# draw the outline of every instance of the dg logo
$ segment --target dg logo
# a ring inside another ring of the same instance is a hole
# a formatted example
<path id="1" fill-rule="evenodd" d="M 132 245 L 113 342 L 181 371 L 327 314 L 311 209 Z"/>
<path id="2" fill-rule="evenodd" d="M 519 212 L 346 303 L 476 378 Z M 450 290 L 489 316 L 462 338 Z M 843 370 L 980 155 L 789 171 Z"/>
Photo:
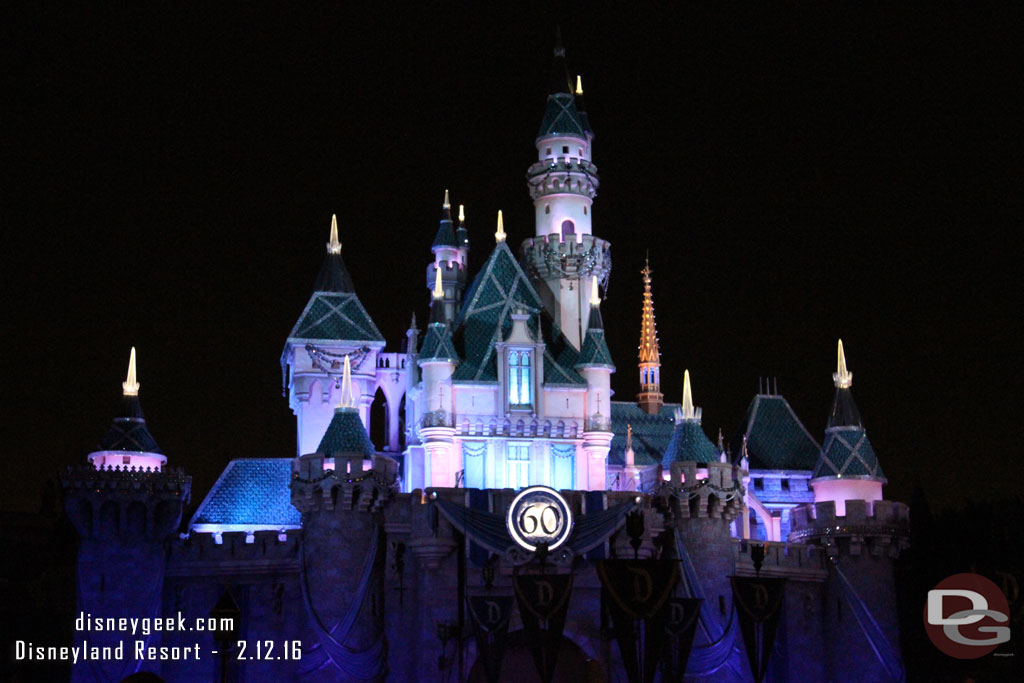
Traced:
<path id="1" fill-rule="evenodd" d="M 572 512 L 566 500 L 556 490 L 543 486 L 535 486 L 524 489 L 516 496 L 509 507 L 506 520 L 509 533 L 514 541 L 521 547 L 532 553 L 542 544 L 546 544 L 549 551 L 557 548 L 567 540 L 571 532 L 573 521 Z"/>

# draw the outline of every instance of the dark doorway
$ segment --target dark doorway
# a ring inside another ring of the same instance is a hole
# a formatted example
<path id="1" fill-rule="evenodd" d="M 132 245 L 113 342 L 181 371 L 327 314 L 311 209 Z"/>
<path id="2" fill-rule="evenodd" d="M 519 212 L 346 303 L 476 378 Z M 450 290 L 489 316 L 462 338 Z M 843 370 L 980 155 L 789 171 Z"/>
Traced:
<path id="1" fill-rule="evenodd" d="M 377 451 L 384 451 L 388 443 L 388 414 L 387 401 L 382 389 L 378 388 L 374 395 L 374 399 L 370 407 L 369 428 L 370 439 Z"/>

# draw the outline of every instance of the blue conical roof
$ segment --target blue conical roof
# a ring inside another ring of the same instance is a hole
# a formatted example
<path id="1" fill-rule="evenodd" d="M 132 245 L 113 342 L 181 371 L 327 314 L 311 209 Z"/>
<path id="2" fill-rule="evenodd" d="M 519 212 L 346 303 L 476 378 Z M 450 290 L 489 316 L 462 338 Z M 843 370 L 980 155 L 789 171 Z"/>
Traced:
<path id="1" fill-rule="evenodd" d="M 683 419 L 676 422 L 671 440 L 665 450 L 662 461 L 663 467 L 667 469 L 673 462 L 693 461 L 699 463 L 719 462 L 720 453 L 704 432 L 699 421 L 695 419 Z"/>
<path id="2" fill-rule="evenodd" d="M 366 457 L 371 457 L 375 451 L 364 426 L 355 408 L 337 408 L 333 417 L 315 453 L 330 456 L 338 452 L 346 454 L 360 454 Z"/>
<path id="3" fill-rule="evenodd" d="M 121 406 L 109 429 L 101 440 L 97 448 L 98 451 L 119 451 L 163 454 L 148 428 L 137 395 L 127 395 L 122 397 Z"/>

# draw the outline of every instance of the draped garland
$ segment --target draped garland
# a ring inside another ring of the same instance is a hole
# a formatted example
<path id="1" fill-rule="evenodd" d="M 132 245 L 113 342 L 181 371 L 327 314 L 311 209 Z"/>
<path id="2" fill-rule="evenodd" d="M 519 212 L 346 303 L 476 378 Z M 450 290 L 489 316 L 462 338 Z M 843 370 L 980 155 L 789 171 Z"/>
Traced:
<path id="1" fill-rule="evenodd" d="M 575 445 L 563 444 L 553 444 L 550 446 L 552 455 L 559 458 L 568 458 L 576 455 L 577 450 Z"/>
<path id="2" fill-rule="evenodd" d="M 477 457 L 481 456 L 486 452 L 487 446 L 486 442 L 471 442 L 463 441 L 462 446 L 463 456 Z"/>

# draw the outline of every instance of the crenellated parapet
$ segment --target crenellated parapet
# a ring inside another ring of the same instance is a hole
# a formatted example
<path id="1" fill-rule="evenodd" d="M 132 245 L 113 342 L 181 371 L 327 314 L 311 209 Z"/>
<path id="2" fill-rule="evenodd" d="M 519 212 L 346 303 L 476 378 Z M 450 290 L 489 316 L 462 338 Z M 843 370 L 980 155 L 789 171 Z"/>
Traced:
<path id="1" fill-rule="evenodd" d="M 870 502 L 860 500 L 845 500 L 845 515 L 837 514 L 835 501 L 829 501 L 803 505 L 793 509 L 790 514 L 792 532 L 788 535 L 790 542 L 812 543 L 824 546 L 830 557 L 835 558 L 841 553 L 859 556 L 866 548 L 870 554 L 877 556 L 884 554 L 892 558 L 897 557 L 900 551 L 909 547 L 909 507 L 903 503 L 882 500 Z"/>
<path id="2" fill-rule="evenodd" d="M 586 277 L 596 277 L 606 287 L 611 268 L 610 242 L 587 234 L 576 235 L 572 238 L 563 240 L 561 235 L 555 233 L 526 239 L 520 247 L 520 260 L 524 268 L 531 277 L 542 280 L 562 279 L 577 280 Z"/>
<path id="3" fill-rule="evenodd" d="M 231 531 L 205 533 L 192 532 L 180 538 L 170 545 L 167 572 L 167 576 L 188 576 L 231 575 L 241 573 L 248 575 L 298 571 L 301 529 L 281 530 Z"/>
<path id="4" fill-rule="evenodd" d="M 311 454 L 294 459 L 292 465 L 291 502 L 305 517 L 306 513 L 321 511 L 349 511 L 378 512 L 390 499 L 397 490 L 398 463 L 391 458 L 373 455 L 370 468 L 365 467 L 366 461 L 362 455 L 339 456 L 332 459 L 319 454 Z M 328 466 L 333 461 L 334 469 Z"/>
<path id="5" fill-rule="evenodd" d="M 658 491 L 663 495 L 668 495 L 679 501 L 677 513 L 681 518 L 700 518 L 723 519 L 729 523 L 742 513 L 744 488 L 741 480 L 735 477 L 732 465 L 713 462 L 704 464 L 693 461 L 683 461 L 671 463 L 669 481 Z"/>
<path id="6" fill-rule="evenodd" d="M 595 198 L 600 181 L 596 165 L 591 161 L 576 155 L 563 155 L 552 158 L 545 158 L 533 163 L 528 169 L 527 178 L 531 199 L 535 200 L 549 195 L 570 193 L 581 195 L 590 199 Z"/>
<path id="7" fill-rule="evenodd" d="M 61 477 L 66 510 L 81 538 L 103 537 L 130 540 L 161 540 L 176 531 L 181 521 L 182 511 L 190 499 L 191 479 L 181 468 L 165 466 L 161 469 L 107 466 L 98 469 L 90 464 L 68 466 Z"/>
<path id="8" fill-rule="evenodd" d="M 828 569 L 826 563 L 826 554 L 820 546 L 791 543 L 763 542 L 754 542 L 744 539 L 734 539 L 735 560 L 736 574 L 740 576 L 760 576 L 768 578 L 786 578 L 810 581 L 824 581 L 828 575 Z"/>

